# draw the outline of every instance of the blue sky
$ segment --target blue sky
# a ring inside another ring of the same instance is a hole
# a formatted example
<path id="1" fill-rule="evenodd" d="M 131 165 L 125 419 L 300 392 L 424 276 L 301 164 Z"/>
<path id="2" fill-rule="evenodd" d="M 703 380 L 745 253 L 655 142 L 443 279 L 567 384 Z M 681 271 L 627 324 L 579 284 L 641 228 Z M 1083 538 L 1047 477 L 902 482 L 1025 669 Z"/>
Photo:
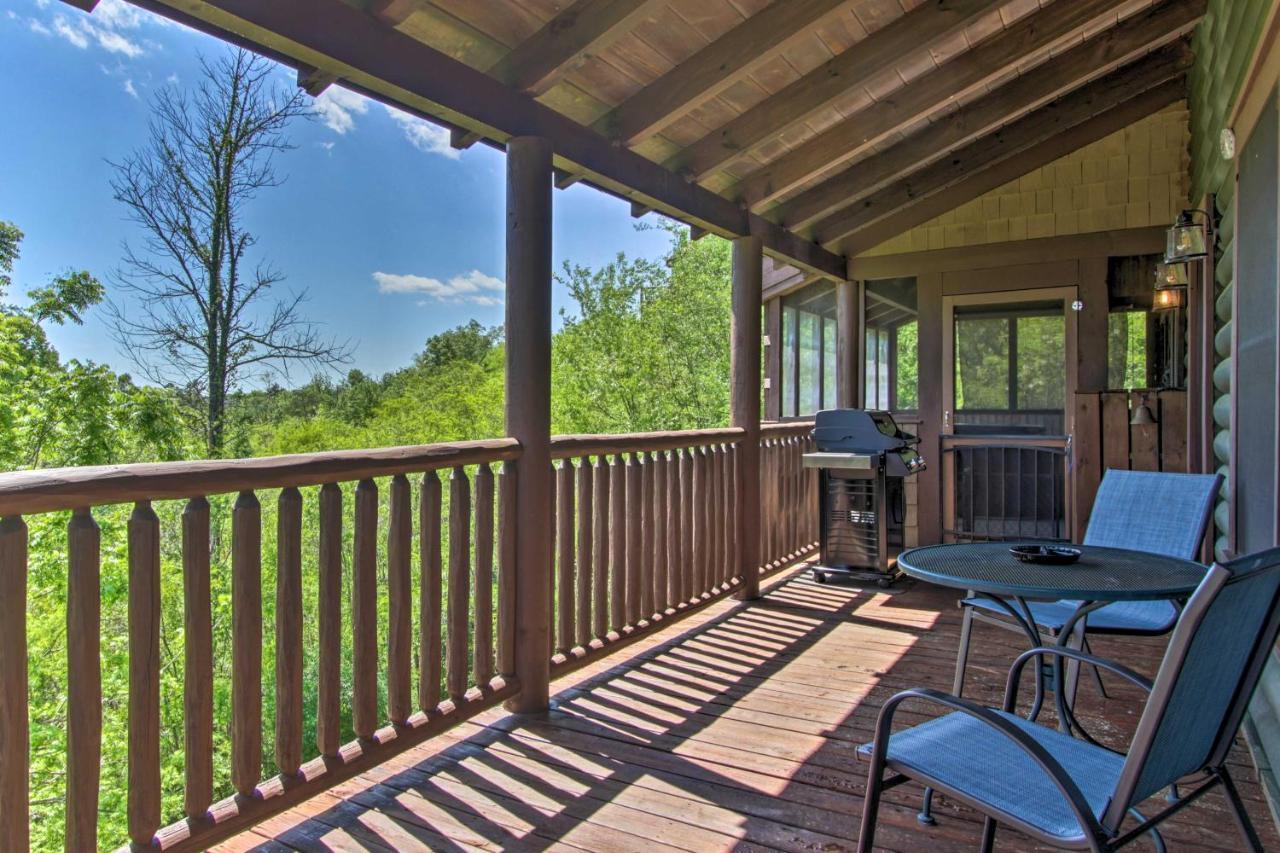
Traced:
<path id="1" fill-rule="evenodd" d="M 377 374 L 405 365 L 429 335 L 474 317 L 489 325 L 502 320 L 504 157 L 483 144 L 461 152 L 448 148 L 446 131 L 332 86 L 316 103 L 316 120 L 298 123 L 290 134 L 296 146 L 276 163 L 286 182 L 254 202 L 250 223 L 260 236 L 258 251 L 288 276 L 281 288 L 307 292 L 306 314 L 356 345 L 353 366 Z M 66 268 L 89 269 L 111 287 L 111 271 L 120 263 L 122 242 L 140 237 L 110 193 L 111 161 L 122 159 L 145 141 L 149 100 L 160 86 L 193 86 L 199 75 L 198 55 L 212 57 L 227 49 L 221 42 L 167 22 L 117 0 L 103 0 L 91 17 L 56 0 L 0 0 L 0 219 L 14 222 L 27 234 L 14 278 L 14 298 Z M 555 192 L 555 261 L 600 267 L 621 251 L 630 256 L 659 257 L 668 243 L 661 231 L 637 231 L 624 203 L 583 186 Z M 51 337 L 64 357 L 103 361 L 124 372 L 132 367 L 107 335 L 101 313 L 91 313 L 84 327 L 51 329 Z M 292 72 L 281 69 L 281 82 L 292 82 Z M 556 292 L 557 310 L 566 295 Z"/>

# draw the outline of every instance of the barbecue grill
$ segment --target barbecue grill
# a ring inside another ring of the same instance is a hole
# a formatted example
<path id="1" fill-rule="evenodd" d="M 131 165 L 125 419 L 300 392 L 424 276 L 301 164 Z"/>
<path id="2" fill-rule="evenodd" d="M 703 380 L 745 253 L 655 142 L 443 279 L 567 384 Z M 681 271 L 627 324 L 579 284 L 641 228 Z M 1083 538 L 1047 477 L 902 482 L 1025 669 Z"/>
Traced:
<path id="1" fill-rule="evenodd" d="M 888 412 L 851 409 L 818 411 L 813 432 L 816 451 L 803 455 L 804 466 L 819 469 L 820 561 L 813 569 L 815 580 L 824 582 L 834 575 L 874 581 L 885 588 L 900 575 L 891 559 L 902 549 L 905 514 L 904 478 L 925 469 L 925 461 L 915 449 L 920 439 L 901 430 Z"/>

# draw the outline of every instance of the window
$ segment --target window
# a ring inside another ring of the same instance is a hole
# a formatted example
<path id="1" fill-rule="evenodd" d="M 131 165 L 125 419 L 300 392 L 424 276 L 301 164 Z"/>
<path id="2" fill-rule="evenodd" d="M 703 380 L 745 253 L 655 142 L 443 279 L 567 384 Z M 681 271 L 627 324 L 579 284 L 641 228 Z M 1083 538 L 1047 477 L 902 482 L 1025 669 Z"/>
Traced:
<path id="1" fill-rule="evenodd" d="M 837 406 L 837 327 L 835 301 L 835 284 L 828 282 L 819 282 L 782 297 L 782 340 L 781 413 L 783 417 L 807 416 L 825 408 Z"/>
<path id="2" fill-rule="evenodd" d="M 865 353 L 864 397 L 867 408 L 906 412 L 918 410 L 918 350 L 917 289 L 916 278 L 903 278 L 874 280 L 866 282 L 864 307 L 866 348 Z"/>
<path id="3" fill-rule="evenodd" d="M 1108 369 L 1107 388 L 1112 389 L 1128 389 L 1147 387 L 1147 312 L 1135 310 L 1123 310 L 1110 313 L 1108 317 L 1108 345 L 1107 349 Z"/>
<path id="4" fill-rule="evenodd" d="M 955 431 L 964 434 L 1062 434 L 1065 400 L 1066 325 L 1061 302 L 994 309 L 987 307 L 957 308 L 954 321 L 955 370 Z"/>

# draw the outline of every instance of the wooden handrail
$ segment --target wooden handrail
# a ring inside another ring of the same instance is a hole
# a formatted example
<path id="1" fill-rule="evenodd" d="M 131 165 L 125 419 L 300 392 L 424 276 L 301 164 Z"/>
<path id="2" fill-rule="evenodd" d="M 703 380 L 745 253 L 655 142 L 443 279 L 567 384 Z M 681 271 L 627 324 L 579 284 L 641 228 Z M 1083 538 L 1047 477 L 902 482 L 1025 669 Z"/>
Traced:
<path id="1" fill-rule="evenodd" d="M 740 428 L 712 428 L 708 429 L 621 434 L 577 434 L 553 436 L 551 440 L 551 453 L 553 460 L 607 454 L 662 451 L 718 444 L 734 444 L 740 442 L 745 432 Z"/>
<path id="2" fill-rule="evenodd" d="M 804 421 L 790 421 L 762 423 L 760 429 L 763 438 L 773 438 L 785 436 L 796 436 L 807 437 L 814 427 L 814 423 L 811 419 Z"/>
<path id="3" fill-rule="evenodd" d="M 514 460 L 521 454 L 520 444 L 512 437 L 486 440 L 368 450 L 338 451 L 245 459 L 153 463 L 32 470 L 0 474 L 0 517 L 30 514 L 148 500 L 178 499 L 252 490 L 319 485 L 331 482 L 352 481 L 488 462 Z"/>

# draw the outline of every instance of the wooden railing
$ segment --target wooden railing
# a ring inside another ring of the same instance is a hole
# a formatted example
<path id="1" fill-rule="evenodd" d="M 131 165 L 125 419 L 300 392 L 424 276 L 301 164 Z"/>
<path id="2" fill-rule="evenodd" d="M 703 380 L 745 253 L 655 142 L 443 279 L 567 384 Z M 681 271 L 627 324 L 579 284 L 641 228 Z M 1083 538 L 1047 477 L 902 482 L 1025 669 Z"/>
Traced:
<path id="1" fill-rule="evenodd" d="M 102 731 L 100 570 L 104 547 L 95 509 L 132 503 L 126 527 L 128 668 L 127 718 L 127 825 L 133 844 L 172 849 L 202 849 L 438 733 L 519 690 L 512 674 L 512 565 L 505 545 L 510 539 L 511 462 L 521 452 L 515 440 L 503 439 L 445 445 L 218 462 L 174 463 L 22 472 L 0 476 L 0 818 L 0 848 L 22 851 L 28 847 L 27 516 L 71 509 L 66 535 L 68 567 L 66 849 L 96 849 Z M 182 561 L 183 820 L 162 828 L 161 683 L 161 550 Z M 230 767 L 215 768 L 211 543 L 225 533 L 212 519 L 210 496 L 236 494 L 230 510 L 230 721 Z M 274 711 L 273 777 L 264 781 L 262 680 L 264 639 L 262 491 L 279 490 L 275 500 Z M 314 759 L 303 761 L 303 548 L 314 549 L 315 687 Z M 184 507 L 162 507 L 178 528 L 179 548 L 166 547 L 155 500 L 185 499 Z M 304 513 L 313 500 L 316 541 L 303 543 Z M 495 650 L 492 588 L 496 549 L 505 556 L 497 561 L 498 618 Z M 379 597 L 386 595 L 385 664 L 379 646 Z M 352 512 L 345 512 L 342 483 L 354 483 Z M 344 551 L 349 548 L 350 596 L 344 596 Z M 386 482 L 385 525 L 381 523 L 379 478 Z M 215 791 L 229 782 L 233 795 L 214 803 Z M 418 563 L 419 597 L 412 599 L 414 561 Z M 343 651 L 350 654 L 349 678 L 344 680 Z M 385 570 L 386 589 L 379 589 L 380 562 Z M 415 514 L 419 552 L 413 554 Z M 418 637 L 411 637 L 416 608 Z M 417 649 L 416 692 L 412 663 Z"/>
<path id="2" fill-rule="evenodd" d="M 516 670 L 515 462 L 522 450 L 513 438 L 444 445 L 241 460 L 31 471 L 0 475 L 0 849 L 24 850 L 29 846 L 28 520 L 37 519 L 46 554 L 53 513 L 67 512 L 64 534 L 67 573 L 66 848 L 76 850 L 98 847 L 99 783 L 104 729 L 102 583 L 104 561 L 122 560 L 127 586 L 127 696 L 109 697 L 127 745 L 127 831 L 133 844 L 169 850 L 203 849 L 379 763 L 518 693 Z M 553 439 L 556 558 L 550 665 L 558 673 L 599 657 L 742 586 L 738 501 L 740 428 L 618 436 L 563 436 Z M 812 424 L 793 423 L 762 428 L 762 574 L 783 567 L 813 548 L 817 537 L 812 476 L 799 465 Z M 162 655 L 162 584 L 181 624 L 177 663 Z M 162 688 L 183 730 L 174 756 L 162 751 Z M 215 640 L 229 648 L 230 669 L 215 673 Z M 229 717 L 215 720 L 215 691 L 229 692 Z M 263 696 L 264 658 L 273 694 Z"/>
<path id="3" fill-rule="evenodd" d="M 818 537 L 817 470 L 802 468 L 801 456 L 812 449 L 812 421 L 763 424 L 761 440 L 761 502 L 762 506 L 761 555 L 764 570 L 785 566 L 816 548 Z"/>

